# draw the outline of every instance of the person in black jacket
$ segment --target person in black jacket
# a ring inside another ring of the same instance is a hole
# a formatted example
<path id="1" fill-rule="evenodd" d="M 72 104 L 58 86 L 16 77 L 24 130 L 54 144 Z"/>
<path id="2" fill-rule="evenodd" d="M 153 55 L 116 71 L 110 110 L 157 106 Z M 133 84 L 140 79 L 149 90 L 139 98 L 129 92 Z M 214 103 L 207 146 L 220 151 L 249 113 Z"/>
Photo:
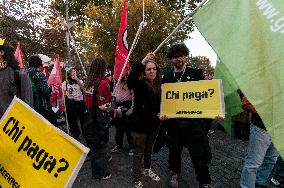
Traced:
<path id="1" fill-rule="evenodd" d="M 169 183 L 171 187 L 178 187 L 178 182 L 179 176 L 181 172 L 181 154 L 184 147 L 188 148 L 190 155 L 200 187 L 210 187 L 211 180 L 208 168 L 208 164 L 210 163 L 211 159 L 211 152 L 209 144 L 207 135 L 206 122 L 204 119 L 178 118 L 168 119 L 163 122 L 167 127 L 167 137 L 168 135 L 167 145 L 169 148 L 169 167 L 172 173 Z M 173 69 L 164 75 L 162 83 L 174 83 L 181 82 L 196 81 L 203 80 L 204 78 L 200 70 L 191 68 L 186 66 L 187 59 L 189 54 L 189 50 L 184 43 L 179 43 L 170 47 L 167 56 L 170 60 L 173 66 Z"/>
<path id="2" fill-rule="evenodd" d="M 134 65 L 130 73 L 127 81 L 128 87 L 134 91 L 134 102 L 133 117 L 135 121 L 132 125 L 133 127 L 132 132 L 134 147 L 133 171 L 134 183 L 134 188 L 144 187 L 141 181 L 141 175 L 142 161 L 144 158 L 144 170 L 143 174 L 148 177 L 155 181 L 159 181 L 160 179 L 158 175 L 154 173 L 151 169 L 151 157 L 153 146 L 155 142 L 160 123 L 158 115 L 160 111 L 161 93 L 161 83 L 160 70 L 157 64 L 153 61 L 154 57 L 154 53 L 148 53 L 141 63 Z"/>
<path id="3" fill-rule="evenodd" d="M 7 45 L 4 45 L 4 40 L 0 38 L 0 92 L 0 118 L 3 118 L 2 117 L 12 101 L 14 97 L 15 96 L 16 96 L 32 107 L 33 107 L 33 95 L 31 82 L 29 78 L 29 77 L 25 71 L 20 69 L 18 64 L 19 64 L 14 55 L 14 51 L 12 47 Z"/>
<path id="4" fill-rule="evenodd" d="M 111 178 L 111 174 L 108 170 L 108 153 L 109 129 L 108 131 L 110 121 L 111 99 L 110 82 L 109 78 L 105 77 L 105 73 L 107 65 L 105 60 L 102 58 L 97 58 L 92 61 L 86 82 L 86 89 L 94 88 L 93 95 L 93 104 L 91 108 L 90 119 L 88 118 L 84 119 L 85 123 L 83 127 L 85 137 L 87 144 L 91 149 L 91 160 L 92 174 L 95 179 L 102 180 L 106 180 Z"/>

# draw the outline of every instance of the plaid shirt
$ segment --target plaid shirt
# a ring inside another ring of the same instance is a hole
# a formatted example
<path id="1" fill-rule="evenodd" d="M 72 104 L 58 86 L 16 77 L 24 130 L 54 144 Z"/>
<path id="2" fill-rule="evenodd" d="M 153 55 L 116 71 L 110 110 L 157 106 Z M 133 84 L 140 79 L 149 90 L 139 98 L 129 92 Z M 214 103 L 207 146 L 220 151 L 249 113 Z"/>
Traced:
<path id="1" fill-rule="evenodd" d="M 50 99 L 51 88 L 48 86 L 44 73 L 36 70 L 34 67 L 28 67 L 27 70 L 31 79 L 32 83 L 33 82 L 37 92 L 41 99 L 42 105 L 43 108 L 48 109 L 48 108 L 50 105 L 49 101 Z"/>

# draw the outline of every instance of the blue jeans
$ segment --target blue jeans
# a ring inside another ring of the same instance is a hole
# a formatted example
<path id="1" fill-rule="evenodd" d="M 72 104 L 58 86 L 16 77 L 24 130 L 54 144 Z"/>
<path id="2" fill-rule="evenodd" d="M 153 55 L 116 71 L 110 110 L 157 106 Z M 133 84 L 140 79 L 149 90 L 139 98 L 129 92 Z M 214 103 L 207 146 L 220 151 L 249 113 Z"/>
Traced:
<path id="1" fill-rule="evenodd" d="M 283 184 L 284 182 L 284 162 L 281 156 L 279 156 L 272 172 L 272 177 L 276 178 L 275 179 Z"/>
<path id="2" fill-rule="evenodd" d="M 248 149 L 248 153 L 245 159 L 244 165 L 241 176 L 240 185 L 241 188 L 255 188 L 255 184 L 265 185 L 268 178 L 273 168 L 279 154 L 274 147 L 270 138 L 268 134 L 265 130 L 259 128 L 251 123 Z"/>

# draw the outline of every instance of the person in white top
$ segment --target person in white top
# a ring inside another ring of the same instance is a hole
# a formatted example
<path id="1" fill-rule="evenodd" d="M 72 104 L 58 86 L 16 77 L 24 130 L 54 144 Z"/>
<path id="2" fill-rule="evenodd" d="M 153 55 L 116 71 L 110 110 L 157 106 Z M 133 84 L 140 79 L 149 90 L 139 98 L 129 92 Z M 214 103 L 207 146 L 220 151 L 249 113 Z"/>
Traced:
<path id="1" fill-rule="evenodd" d="M 134 151 L 133 148 L 134 148 L 133 141 L 131 134 L 131 117 L 127 114 L 132 106 L 132 98 L 133 96 L 131 91 L 128 87 L 126 82 L 127 78 L 127 76 L 125 76 L 117 86 L 116 91 L 114 92 L 116 99 L 116 106 L 117 106 L 115 119 L 114 117 L 113 122 L 114 126 L 115 124 L 116 132 L 115 137 L 116 145 L 114 145 L 110 151 L 114 153 L 123 148 L 124 134 L 125 132 L 127 139 L 129 148 L 129 152 L 128 154 L 132 156 Z"/>
<path id="2" fill-rule="evenodd" d="M 62 83 L 62 87 L 65 97 L 65 101 L 67 114 L 67 118 L 70 128 L 70 130 L 71 136 L 78 140 L 80 135 L 80 129 L 78 124 L 78 120 L 79 120 L 82 130 L 82 127 L 84 123 L 84 107 L 83 94 L 85 90 L 83 85 L 83 81 L 78 78 L 77 75 L 77 71 L 75 68 L 71 68 L 67 73 L 67 80 Z"/>

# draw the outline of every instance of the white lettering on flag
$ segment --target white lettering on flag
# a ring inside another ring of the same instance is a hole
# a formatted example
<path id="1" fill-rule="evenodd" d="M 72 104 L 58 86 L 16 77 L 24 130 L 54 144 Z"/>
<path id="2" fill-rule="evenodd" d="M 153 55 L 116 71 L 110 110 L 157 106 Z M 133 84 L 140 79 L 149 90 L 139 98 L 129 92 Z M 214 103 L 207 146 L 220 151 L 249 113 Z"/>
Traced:
<path id="1" fill-rule="evenodd" d="M 258 0 L 256 3 L 257 6 L 260 11 L 262 11 L 263 14 L 266 18 L 271 24 L 270 28 L 272 32 L 278 32 L 283 34 L 284 32 L 284 16 L 279 16 L 280 12 L 276 9 L 278 8 L 273 7 L 273 4 L 267 0 Z"/>

